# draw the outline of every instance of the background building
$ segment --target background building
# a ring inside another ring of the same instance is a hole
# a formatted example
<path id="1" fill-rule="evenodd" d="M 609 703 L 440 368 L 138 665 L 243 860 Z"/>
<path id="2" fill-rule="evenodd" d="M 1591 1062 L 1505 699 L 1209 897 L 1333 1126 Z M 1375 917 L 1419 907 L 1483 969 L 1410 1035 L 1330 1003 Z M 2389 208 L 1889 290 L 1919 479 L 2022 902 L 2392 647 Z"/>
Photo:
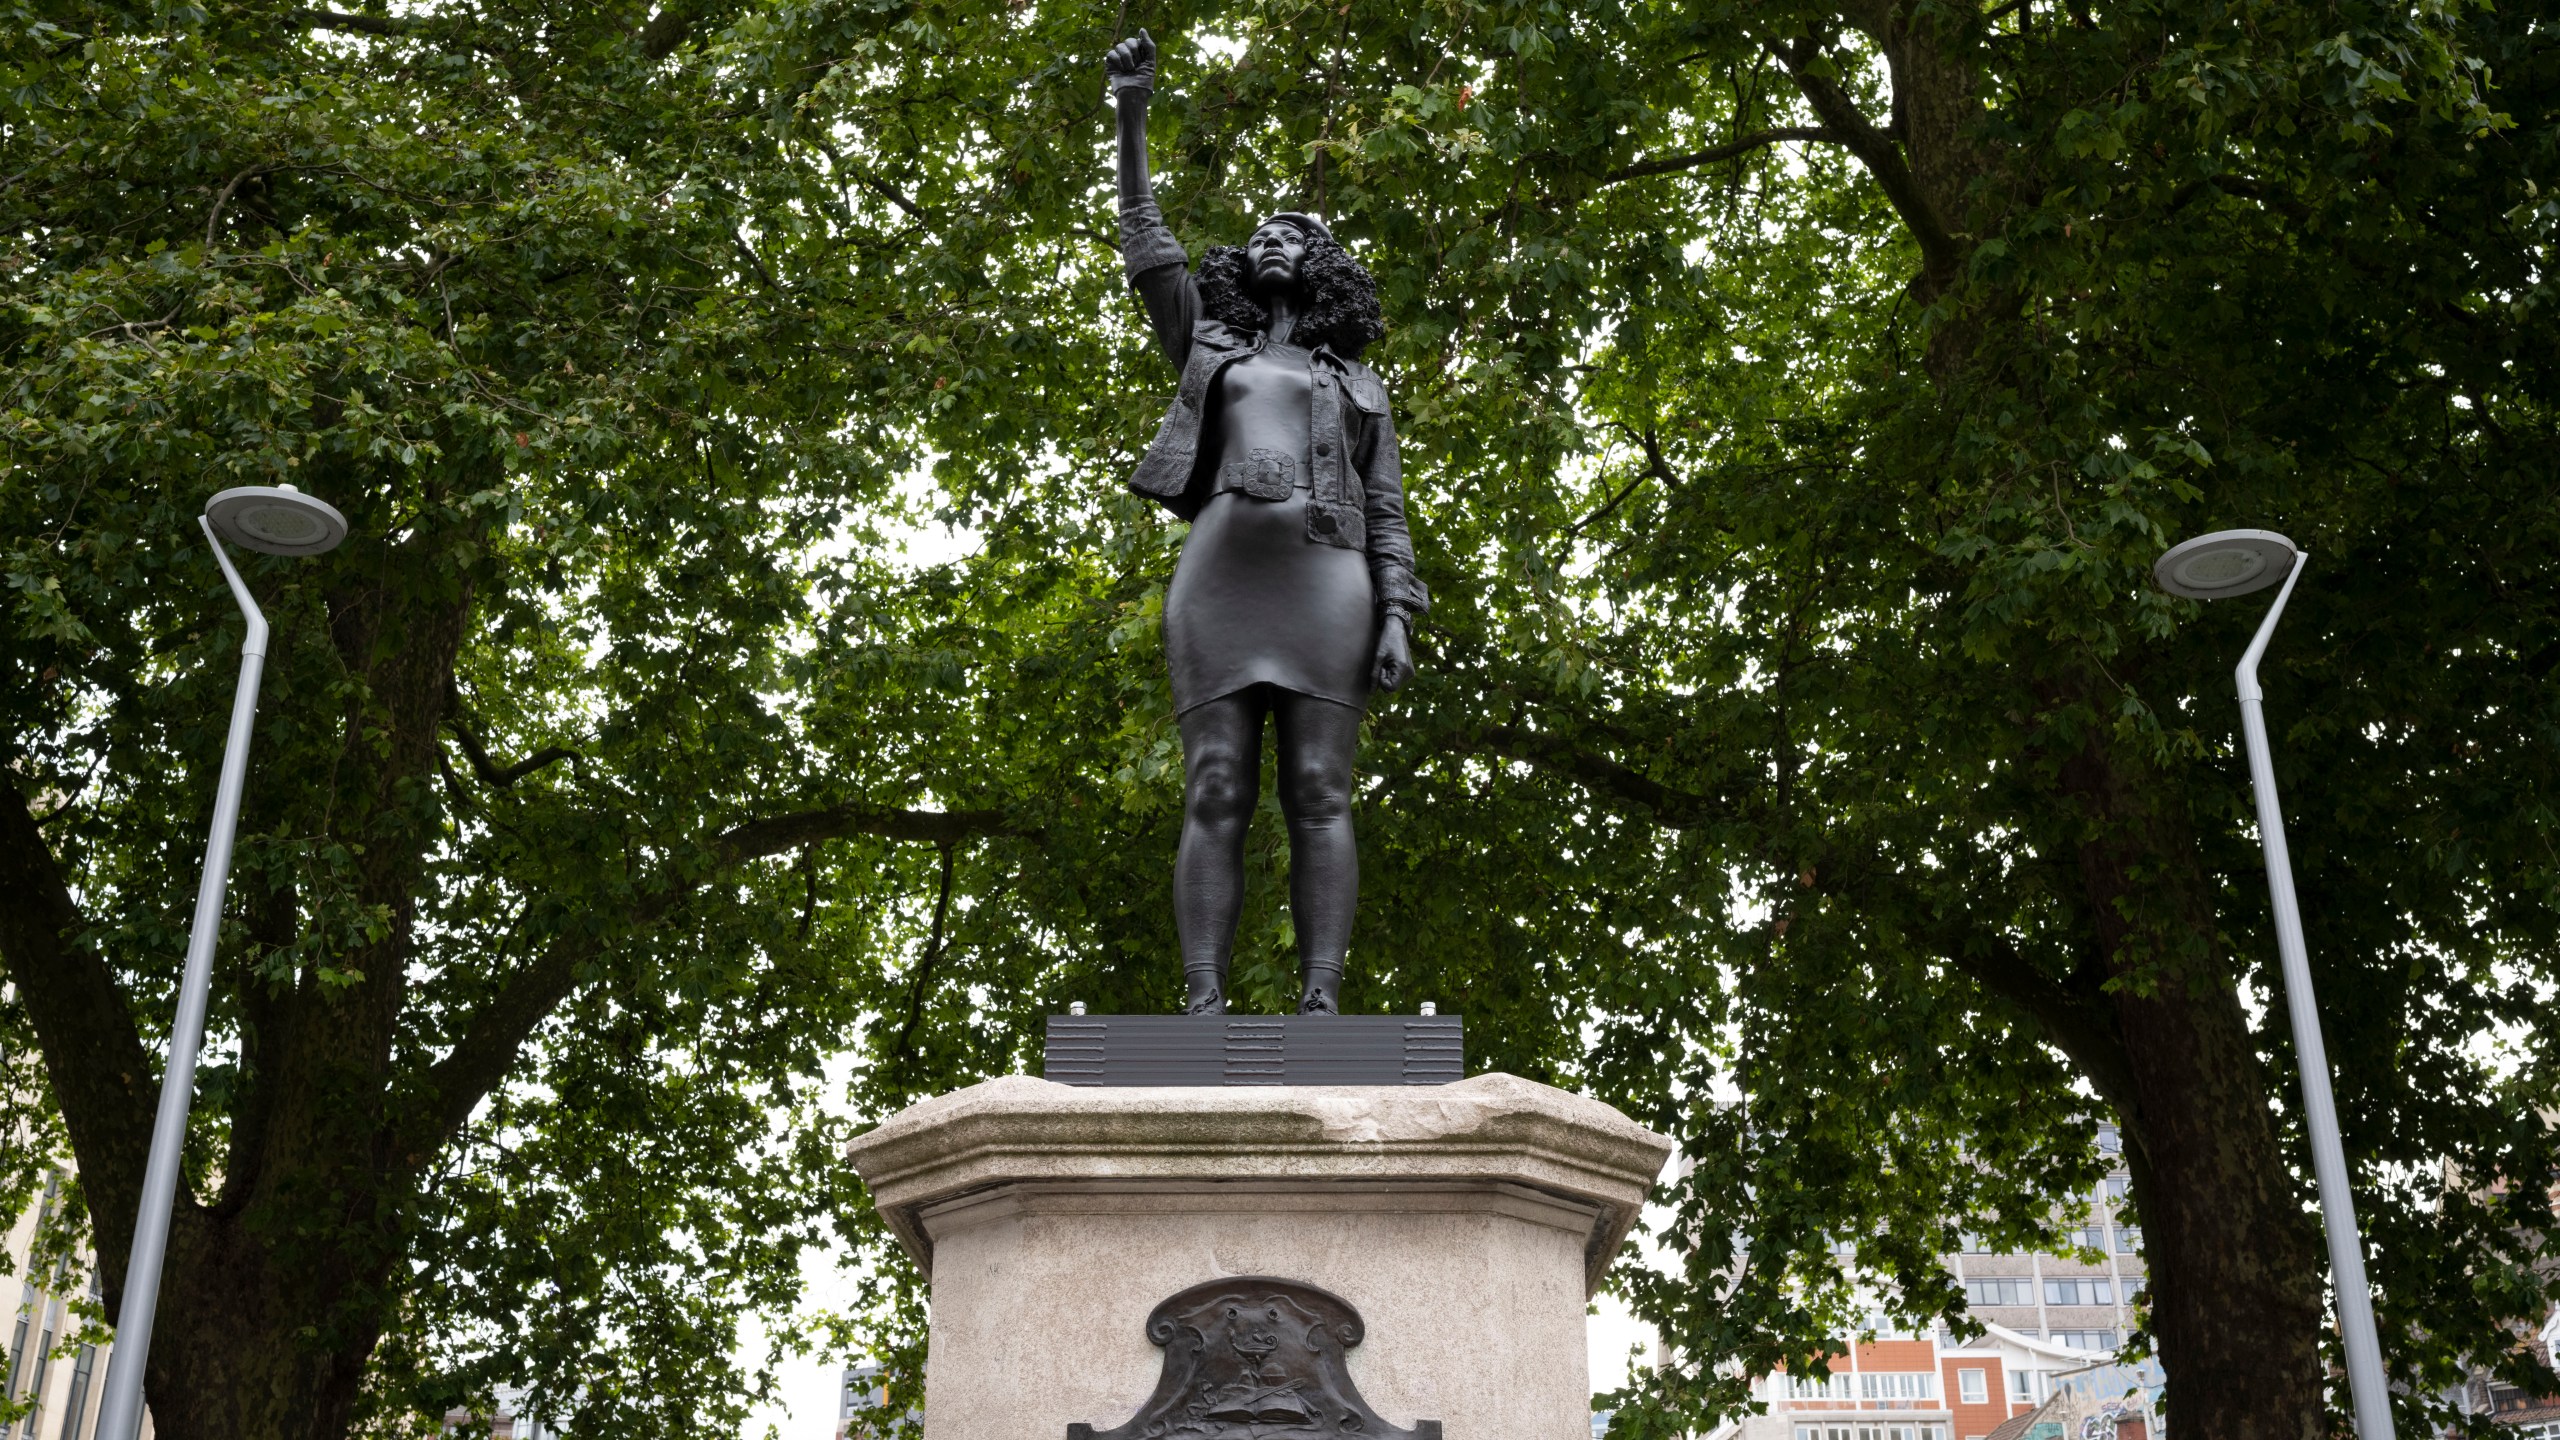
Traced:
<path id="1" fill-rule="evenodd" d="M 2491 1417 L 2502 1425 L 2514 1427 L 2515 1440 L 2560 1440 L 2560 1397 L 2533 1394 L 2492 1378 L 2486 1367 L 2474 1365 L 2465 1381 L 2446 1396 L 2462 1414 Z M 2537 1334 L 2519 1336 L 2518 1344 L 2549 1364 L 2555 1344 L 2560 1344 L 2560 1310 L 2555 1310 Z"/>
<path id="2" fill-rule="evenodd" d="M 2129 1187 L 2129 1173 L 2116 1167 L 2091 1197 L 2090 1218 L 2073 1235 L 2077 1243 L 2100 1255 L 2095 1263 L 2077 1257 L 1992 1251 L 1969 1240 L 1967 1250 L 1946 1259 L 1966 1293 L 1969 1313 L 2025 1337 L 2048 1340 L 2082 1351 L 2113 1352 L 2134 1326 L 2135 1301 L 2147 1280 L 2139 1229 L 2122 1223 L 2119 1215 Z M 2121 1165 L 2122 1143 L 2117 1126 L 2101 1125 L 2098 1148 L 2112 1165 Z"/>
<path id="3" fill-rule="evenodd" d="M 539 1417 L 523 1414 L 524 1393 L 513 1387 L 499 1386 L 494 1396 L 494 1410 L 487 1414 L 459 1408 L 448 1412 L 443 1418 L 442 1435 L 461 1440 L 557 1440 L 557 1431 L 546 1427 Z"/>
<path id="4" fill-rule="evenodd" d="M 2122 1366 L 2115 1356 L 2135 1322 L 2137 1302 L 2147 1280 L 2139 1229 L 2122 1222 L 2130 1174 L 2121 1168 L 2122 1142 L 2117 1126 L 2103 1124 L 2098 1149 L 2113 1168 L 2089 1199 L 2089 1216 L 2070 1236 L 2095 1257 L 1995 1251 L 1970 1240 L 1963 1251 L 1942 1258 L 1966 1293 L 1968 1313 L 1987 1327 L 1983 1337 L 1960 1343 L 1943 1325 L 1921 1335 L 1895 1334 L 1879 1325 L 1874 1338 L 1844 1337 L 1826 1378 L 1767 1375 L 1757 1389 L 1768 1410 L 1718 1431 L 1717 1440 L 1987 1440 L 2004 1425 L 2034 1414 L 2039 1425 L 2067 1416 L 2069 1436 L 2108 1435 L 2113 1440 L 2152 1440 L 2162 1434 L 2158 1405 L 2162 1376 L 2156 1362 Z"/>
<path id="5" fill-rule="evenodd" d="M 23 1418 L 0 1421 L 0 1440 L 92 1440 L 111 1345 L 72 1344 L 84 1325 L 74 1303 L 97 1304 L 93 1256 L 87 1252 L 46 1261 L 36 1254 L 38 1237 L 66 1202 L 70 1171 L 58 1168 L 49 1175 L 36 1207 L 11 1218 L 5 1237 L 6 1273 L 0 1276 L 0 1292 L 14 1303 L 4 1335 L 8 1349 L 0 1357 L 1 1398 L 30 1407 Z M 146 1415 L 142 1433 L 146 1439 L 154 1432 Z"/>
<path id="6" fill-rule="evenodd" d="M 842 1373 L 840 1413 L 835 1432 L 836 1440 L 846 1440 L 856 1417 L 883 1410 L 886 1405 L 885 1388 L 881 1379 L 882 1367 L 875 1362 L 866 1361 L 846 1366 Z M 923 1419 L 921 1411 L 910 1411 L 904 1418 L 911 1428 L 911 1433 L 920 1435 Z"/>
<path id="7" fill-rule="evenodd" d="M 2151 1440 L 2161 1434 L 2157 1406 L 2162 1378 L 2155 1361 L 2136 1366 L 1992 1325 L 1983 1337 L 1958 1345 L 1940 1333 L 1856 1341 L 1842 1347 L 1826 1377 L 1768 1375 L 1756 1387 L 1767 1413 L 1741 1420 L 1718 1434 L 1731 1440 L 1987 1440 L 2006 1423 L 2045 1410 L 2040 1420 L 2068 1414 L 2074 1440 L 2084 1434 L 2082 1421 L 2104 1414 L 2106 1423 L 2095 1432 L 2112 1440 Z"/>

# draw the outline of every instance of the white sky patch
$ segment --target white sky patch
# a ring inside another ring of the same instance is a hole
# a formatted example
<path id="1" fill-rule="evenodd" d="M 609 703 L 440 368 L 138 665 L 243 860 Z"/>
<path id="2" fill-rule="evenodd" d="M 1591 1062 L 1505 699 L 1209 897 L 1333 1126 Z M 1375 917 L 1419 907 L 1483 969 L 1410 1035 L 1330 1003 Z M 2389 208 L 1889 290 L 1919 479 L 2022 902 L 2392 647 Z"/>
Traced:
<path id="1" fill-rule="evenodd" d="M 770 1435 L 776 1440 L 833 1440 L 839 1413 L 841 1372 L 847 1358 L 814 1348 L 809 1354 L 786 1356 L 777 1367 L 774 1399 L 752 1410 L 740 1434 L 757 1440 Z M 836 1243 L 803 1253 L 801 1313 L 852 1312 L 856 1305 L 859 1274 L 849 1253 Z M 855 1113 L 850 1100 L 856 1055 L 849 1049 L 831 1057 L 817 1094 L 824 1096 L 824 1109 L 841 1118 Z M 742 1370 L 751 1371 L 761 1360 L 774 1326 L 752 1312 L 741 1328 L 740 1341 L 731 1358 Z"/>
<path id="2" fill-rule="evenodd" d="M 1210 32 L 1199 32 L 1192 37 L 1193 45 L 1202 56 L 1222 63 L 1233 64 L 1242 58 L 1248 47 L 1246 38 Z"/>

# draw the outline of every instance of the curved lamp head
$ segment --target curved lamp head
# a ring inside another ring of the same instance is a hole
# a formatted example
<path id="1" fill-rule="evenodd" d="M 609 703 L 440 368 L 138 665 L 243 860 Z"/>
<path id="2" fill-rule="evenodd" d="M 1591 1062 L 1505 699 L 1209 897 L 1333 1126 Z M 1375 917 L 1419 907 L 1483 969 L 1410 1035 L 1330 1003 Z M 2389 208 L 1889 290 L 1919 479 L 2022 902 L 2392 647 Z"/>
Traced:
<path id="1" fill-rule="evenodd" d="M 2250 594 L 2280 582 L 2289 574 L 2301 553 L 2295 544 L 2277 532 L 2254 529 L 2236 529 L 2216 532 L 2186 540 L 2167 551 L 2154 565 L 2155 581 L 2168 593 L 2204 601 Z"/>
<path id="2" fill-rule="evenodd" d="M 333 507 L 288 485 L 269 487 L 239 487 L 218 492 L 206 505 L 205 515 L 225 538 L 252 550 L 275 555 L 300 556 L 325 553 L 337 547 L 349 533 L 346 519 Z"/>

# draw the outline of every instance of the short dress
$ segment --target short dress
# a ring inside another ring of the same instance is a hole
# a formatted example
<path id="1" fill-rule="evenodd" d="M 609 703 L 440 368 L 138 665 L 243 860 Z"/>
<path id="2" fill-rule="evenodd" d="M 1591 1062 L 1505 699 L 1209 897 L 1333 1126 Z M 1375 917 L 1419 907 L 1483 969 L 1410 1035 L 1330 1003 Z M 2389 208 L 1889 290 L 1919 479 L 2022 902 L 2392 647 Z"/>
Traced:
<path id="1" fill-rule="evenodd" d="M 1165 598 L 1163 631 L 1177 714 L 1260 683 L 1351 706 L 1365 707 L 1371 687 L 1377 621 L 1374 586 L 1363 551 L 1309 540 L 1306 513 L 1308 497 L 1307 429 L 1296 434 L 1295 486 L 1285 500 L 1264 500 L 1236 489 L 1212 494 L 1195 517 Z M 1293 345 L 1269 343 L 1249 363 L 1311 365 L 1310 352 Z"/>

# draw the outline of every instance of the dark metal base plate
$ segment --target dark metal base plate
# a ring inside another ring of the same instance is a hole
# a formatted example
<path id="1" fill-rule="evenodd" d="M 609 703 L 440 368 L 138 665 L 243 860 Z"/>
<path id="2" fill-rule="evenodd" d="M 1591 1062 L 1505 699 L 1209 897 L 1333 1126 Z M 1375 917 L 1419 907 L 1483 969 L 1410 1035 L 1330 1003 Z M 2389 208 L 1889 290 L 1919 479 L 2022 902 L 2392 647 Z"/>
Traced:
<path id="1" fill-rule="evenodd" d="M 1456 1082 L 1464 1077 L 1462 1019 L 1458 1016 L 1323 1016 L 1051 1015 L 1047 1023 L 1043 1076 L 1053 1082 L 1086 1086 L 1367 1085 L 1433 1085 Z"/>
<path id="2" fill-rule="evenodd" d="M 1364 1340 L 1363 1320 L 1349 1302 L 1316 1286 L 1272 1277 L 1241 1275 L 1197 1284 L 1161 1302 L 1150 1315 L 1146 1334 L 1165 1353 L 1157 1388 L 1131 1420 L 1104 1432 L 1085 1422 L 1066 1425 L 1066 1440 L 1151 1440 L 1171 1436 L 1210 1440 L 1443 1440 L 1442 1422 L 1424 1419 L 1410 1429 L 1389 1424 L 1362 1398 L 1347 1369 L 1347 1353 Z"/>

